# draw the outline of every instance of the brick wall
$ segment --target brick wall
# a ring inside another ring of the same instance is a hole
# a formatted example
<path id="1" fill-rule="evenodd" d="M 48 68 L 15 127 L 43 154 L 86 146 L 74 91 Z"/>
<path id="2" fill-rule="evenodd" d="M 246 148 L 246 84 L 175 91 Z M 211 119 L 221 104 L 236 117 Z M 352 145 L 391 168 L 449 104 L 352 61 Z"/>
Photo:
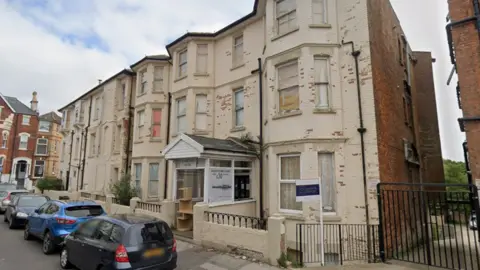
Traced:
<path id="1" fill-rule="evenodd" d="M 460 90 L 460 95 L 462 102 L 463 117 L 480 117 L 480 43 L 479 34 L 475 25 L 475 20 L 458 26 L 453 27 L 452 34 L 453 45 L 455 49 L 456 64 Z M 467 141 L 469 152 L 469 159 L 474 183 L 480 179 L 480 122 L 465 122 L 465 128 Z M 473 0 L 449 0 L 449 13 L 452 21 L 458 21 L 474 15 Z M 459 143 L 458 147 L 462 147 Z"/>
<path id="2" fill-rule="evenodd" d="M 417 124 L 416 132 L 417 144 L 420 153 L 421 171 L 421 176 L 425 182 L 444 183 L 444 173 L 438 122 L 438 118 L 435 95 L 432 64 L 432 57 L 430 52 L 413 52 L 416 61 L 414 66 L 415 82 L 415 86 L 412 95 L 414 105 L 415 117 Z"/>

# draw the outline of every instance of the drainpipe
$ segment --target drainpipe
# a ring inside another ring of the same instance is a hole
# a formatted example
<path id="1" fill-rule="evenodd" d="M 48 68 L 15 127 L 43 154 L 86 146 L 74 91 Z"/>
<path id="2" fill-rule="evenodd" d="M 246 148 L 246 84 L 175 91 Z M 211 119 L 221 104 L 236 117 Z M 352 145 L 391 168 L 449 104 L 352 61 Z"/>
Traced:
<path id="1" fill-rule="evenodd" d="M 260 218 L 262 219 L 264 218 L 263 193 L 263 168 L 264 170 L 263 163 L 263 80 L 262 59 L 258 57 L 258 69 L 259 91 L 259 146 L 259 180 L 260 202 Z"/>
<path id="2" fill-rule="evenodd" d="M 369 261 L 371 261 L 371 247 L 370 218 L 368 196 L 367 180 L 366 169 L 365 146 L 365 141 L 364 136 L 367 130 L 364 126 L 363 119 L 363 112 L 361 94 L 361 89 L 359 69 L 359 63 L 358 58 L 362 52 L 359 50 L 355 50 L 355 45 L 353 41 L 347 42 L 341 42 L 344 45 L 350 44 L 352 52 L 351 54 L 354 58 L 355 62 L 356 82 L 357 88 L 357 97 L 359 113 L 359 128 L 356 130 L 359 132 L 360 136 L 361 153 L 362 171 L 363 180 L 364 188 L 365 212 L 366 221 L 367 229 L 367 242 Z"/>
<path id="3" fill-rule="evenodd" d="M 71 132 L 71 139 L 70 150 L 69 161 L 67 175 L 67 182 L 70 186 L 70 175 L 71 165 L 72 155 L 73 143 L 73 139 L 75 132 L 73 129 Z M 77 192 L 78 190 L 78 180 L 77 182 Z"/>
<path id="4" fill-rule="evenodd" d="M 131 78 L 130 82 L 130 93 L 128 111 L 128 126 L 127 145 L 125 148 L 126 159 L 125 166 L 125 175 L 129 174 L 130 159 L 129 157 L 131 156 L 130 149 L 130 145 L 131 139 L 133 136 L 133 130 L 132 125 L 133 113 L 134 107 L 132 106 L 133 100 L 133 96 L 134 82 L 133 77 L 134 79 L 134 74 Z"/>
<path id="5" fill-rule="evenodd" d="M 88 131 L 90 126 L 91 120 L 92 110 L 93 96 L 90 97 L 89 107 L 88 122 L 84 132 L 85 132 L 84 143 L 83 153 L 82 168 L 81 185 L 81 189 L 83 189 L 84 183 L 84 177 L 86 161 L 86 154 L 88 139 Z"/>
<path id="6" fill-rule="evenodd" d="M 15 150 L 17 149 L 15 143 L 16 145 L 17 130 L 18 118 L 18 114 L 16 113 L 14 114 L 13 129 L 13 140 L 11 154 L 10 166 L 10 170 L 9 183 L 11 183 L 13 170 L 14 165 L 13 163 L 15 156 Z"/>
<path id="7" fill-rule="evenodd" d="M 167 145 L 169 144 L 170 140 L 170 127 L 171 119 L 170 121 L 171 110 L 172 96 L 170 92 L 168 94 L 168 106 L 167 125 L 166 144 Z M 165 159 L 165 164 L 164 183 L 164 200 L 167 199 L 168 192 L 168 168 L 169 168 L 167 159 L 166 161 Z"/>

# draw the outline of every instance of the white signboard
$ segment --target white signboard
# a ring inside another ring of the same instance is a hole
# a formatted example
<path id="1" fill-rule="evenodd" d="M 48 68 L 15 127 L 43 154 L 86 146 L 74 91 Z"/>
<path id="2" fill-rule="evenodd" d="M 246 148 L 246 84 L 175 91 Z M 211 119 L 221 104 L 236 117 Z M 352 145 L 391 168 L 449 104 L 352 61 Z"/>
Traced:
<path id="1" fill-rule="evenodd" d="M 209 176 L 209 202 L 216 202 L 233 201 L 233 192 L 232 194 L 233 186 L 233 178 L 232 169 L 228 168 L 211 168 Z"/>

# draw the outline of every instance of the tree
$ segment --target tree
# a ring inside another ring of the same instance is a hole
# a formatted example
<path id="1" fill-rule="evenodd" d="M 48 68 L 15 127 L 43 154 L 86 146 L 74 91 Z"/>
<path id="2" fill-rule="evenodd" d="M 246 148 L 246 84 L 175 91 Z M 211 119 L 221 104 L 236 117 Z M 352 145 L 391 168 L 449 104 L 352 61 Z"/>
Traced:
<path id="1" fill-rule="evenodd" d="M 110 189 L 115 197 L 119 202 L 120 204 L 129 206 L 128 205 L 130 204 L 130 200 L 137 195 L 137 191 L 135 187 L 133 186 L 131 181 L 131 177 L 129 173 L 123 175 L 119 181 L 111 184 Z"/>
<path id="2" fill-rule="evenodd" d="M 444 161 L 444 165 L 445 183 L 448 184 L 462 184 L 466 185 L 468 184 L 468 180 L 466 170 L 465 163 L 460 161 L 456 161 L 445 159 Z M 464 190 L 467 188 L 463 187 L 450 187 L 451 189 L 455 190 L 462 189 L 460 190 Z"/>
<path id="3" fill-rule="evenodd" d="M 61 179 L 54 178 L 50 177 L 45 177 L 47 178 L 43 178 L 36 181 L 36 186 L 42 193 L 43 194 L 45 190 L 62 190 L 63 188 L 63 183 Z"/>

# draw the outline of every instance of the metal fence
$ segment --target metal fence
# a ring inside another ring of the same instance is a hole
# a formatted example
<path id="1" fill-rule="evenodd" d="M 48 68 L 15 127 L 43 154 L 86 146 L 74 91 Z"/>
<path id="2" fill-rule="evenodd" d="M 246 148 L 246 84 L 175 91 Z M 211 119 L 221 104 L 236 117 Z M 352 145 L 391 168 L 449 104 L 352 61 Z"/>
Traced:
<path id="1" fill-rule="evenodd" d="M 267 230 L 267 220 L 256 217 L 245 216 L 225 213 L 213 212 L 205 211 L 205 221 L 220 224 L 233 226 L 247 228 L 262 230 Z"/>
<path id="2" fill-rule="evenodd" d="M 475 231 L 477 224 L 470 219 L 478 212 L 478 191 L 476 186 L 462 185 L 430 184 L 387 183 L 378 185 L 378 196 L 380 228 L 380 236 L 383 240 L 380 244 L 380 251 L 382 260 L 396 260 L 448 269 L 480 269 L 478 231 Z"/>
<path id="3" fill-rule="evenodd" d="M 379 256 L 378 231 L 378 225 L 352 224 L 323 224 L 315 223 L 313 224 L 296 224 L 296 262 L 302 265 L 310 263 L 321 263 L 322 245 L 321 247 L 322 239 L 320 231 L 323 227 L 323 237 L 324 259 L 325 265 L 342 265 L 348 261 L 353 261 L 376 262 Z"/>

